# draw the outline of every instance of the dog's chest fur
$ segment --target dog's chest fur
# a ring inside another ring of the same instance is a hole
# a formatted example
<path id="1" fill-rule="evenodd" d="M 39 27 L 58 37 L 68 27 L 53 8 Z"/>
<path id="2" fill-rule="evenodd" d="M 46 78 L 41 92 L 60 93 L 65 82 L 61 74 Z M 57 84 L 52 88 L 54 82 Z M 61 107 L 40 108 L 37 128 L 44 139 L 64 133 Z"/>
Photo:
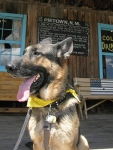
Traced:
<path id="1" fill-rule="evenodd" d="M 63 149 L 68 150 L 76 150 L 76 148 L 79 138 L 79 121 L 76 109 L 76 106 L 74 109 L 69 112 L 67 108 L 67 110 L 66 112 L 64 111 L 64 113 L 57 117 L 57 119 L 56 123 L 51 124 L 50 135 L 49 143 L 50 145 L 50 150 L 59 150 Z M 45 108 L 37 109 L 33 109 L 32 113 L 28 126 L 29 131 L 31 138 L 32 139 L 34 143 L 40 143 L 37 148 L 37 150 L 44 150 L 44 133 L 43 126 L 44 128 L 44 123 L 45 115 L 46 117 L 48 113 L 48 109 L 46 106 Z M 71 107 L 72 104 L 75 105 L 76 101 L 74 98 L 69 98 L 71 99 L 61 104 L 57 109 L 55 108 L 53 108 L 53 111 L 57 114 L 60 110 L 62 113 L 67 107 L 68 106 L 69 108 L 69 102 Z M 74 146 L 73 144 L 74 142 Z M 35 147 L 35 144 L 34 145 Z"/>

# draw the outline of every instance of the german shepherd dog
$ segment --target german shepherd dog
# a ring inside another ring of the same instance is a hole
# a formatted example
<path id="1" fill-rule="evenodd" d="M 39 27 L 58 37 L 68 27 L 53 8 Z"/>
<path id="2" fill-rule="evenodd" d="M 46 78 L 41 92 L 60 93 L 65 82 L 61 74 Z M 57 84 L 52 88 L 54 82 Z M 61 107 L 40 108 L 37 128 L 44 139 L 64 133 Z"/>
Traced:
<path id="1" fill-rule="evenodd" d="M 69 57 L 73 50 L 73 41 L 71 37 L 68 38 L 60 42 L 53 44 L 51 38 L 47 38 L 43 40 L 38 44 L 27 47 L 24 52 L 24 55 L 20 58 L 8 63 L 6 67 L 7 71 L 15 78 L 26 78 L 22 84 L 19 89 L 17 96 L 18 101 L 22 102 L 26 101 L 30 98 L 28 106 L 32 108 L 32 112 L 31 117 L 28 124 L 28 128 L 31 139 L 33 142 L 33 149 L 36 150 L 89 150 L 88 142 L 84 136 L 80 135 L 79 129 L 80 125 L 79 118 L 77 112 L 77 108 L 78 102 L 77 98 L 73 94 L 73 92 L 70 92 L 68 85 L 68 71 L 65 59 Z M 46 135 L 44 131 L 49 131 L 49 137 L 45 139 L 48 140 L 48 149 L 45 144 L 44 139 Z M 35 101 L 37 104 L 39 99 L 41 104 L 34 105 Z"/>

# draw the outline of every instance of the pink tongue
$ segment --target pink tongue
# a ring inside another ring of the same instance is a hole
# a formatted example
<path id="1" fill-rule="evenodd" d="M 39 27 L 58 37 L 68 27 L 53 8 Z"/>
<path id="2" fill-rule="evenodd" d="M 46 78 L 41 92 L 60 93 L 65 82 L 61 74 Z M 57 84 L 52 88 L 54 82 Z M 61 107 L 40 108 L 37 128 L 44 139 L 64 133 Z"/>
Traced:
<path id="1" fill-rule="evenodd" d="M 24 81 L 19 88 L 18 94 L 17 95 L 17 99 L 19 102 L 23 102 L 28 100 L 30 93 L 30 87 L 36 77 L 35 75 L 34 77 L 27 79 L 24 80 Z"/>

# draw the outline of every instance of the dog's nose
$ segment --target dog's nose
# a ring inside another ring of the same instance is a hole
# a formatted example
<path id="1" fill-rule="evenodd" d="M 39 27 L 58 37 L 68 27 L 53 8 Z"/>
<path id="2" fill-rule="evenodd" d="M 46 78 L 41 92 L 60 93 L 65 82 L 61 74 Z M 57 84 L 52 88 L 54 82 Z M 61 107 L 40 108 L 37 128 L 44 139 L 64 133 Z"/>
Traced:
<path id="1" fill-rule="evenodd" d="M 6 66 L 7 71 L 12 71 L 16 69 L 14 68 L 16 68 L 14 64 L 8 63 Z"/>

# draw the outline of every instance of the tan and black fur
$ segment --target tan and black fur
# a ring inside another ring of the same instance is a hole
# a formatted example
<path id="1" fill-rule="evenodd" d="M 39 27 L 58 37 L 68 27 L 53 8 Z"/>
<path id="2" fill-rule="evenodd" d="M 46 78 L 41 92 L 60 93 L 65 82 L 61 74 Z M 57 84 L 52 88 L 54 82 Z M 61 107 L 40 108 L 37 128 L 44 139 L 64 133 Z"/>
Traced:
<path id="1" fill-rule="evenodd" d="M 66 93 L 66 90 L 68 90 L 68 69 L 64 59 L 69 57 L 73 50 L 73 45 L 72 38 L 68 38 L 63 41 L 53 44 L 51 39 L 47 38 L 42 41 L 38 44 L 27 47 L 25 51 L 23 56 L 19 59 L 8 63 L 6 67 L 8 72 L 14 77 L 30 78 L 35 75 L 39 75 L 39 79 L 38 79 L 31 85 L 30 90 L 31 95 L 34 95 L 46 101 L 51 99 L 57 101 L 50 105 L 54 114 L 60 114 L 57 117 L 56 123 L 52 123 L 51 125 L 49 143 L 49 150 L 88 150 L 89 148 L 88 143 L 85 137 L 81 135 L 79 130 L 80 124 L 77 112 L 77 108 L 78 102 L 76 98 L 70 93 Z M 49 110 L 49 106 L 41 108 L 32 108 L 32 114 L 28 126 L 29 133 L 31 138 L 33 142 L 33 150 L 45 150 L 44 141 L 44 132 L 43 128 L 44 124 L 44 117 L 47 116 Z"/>

